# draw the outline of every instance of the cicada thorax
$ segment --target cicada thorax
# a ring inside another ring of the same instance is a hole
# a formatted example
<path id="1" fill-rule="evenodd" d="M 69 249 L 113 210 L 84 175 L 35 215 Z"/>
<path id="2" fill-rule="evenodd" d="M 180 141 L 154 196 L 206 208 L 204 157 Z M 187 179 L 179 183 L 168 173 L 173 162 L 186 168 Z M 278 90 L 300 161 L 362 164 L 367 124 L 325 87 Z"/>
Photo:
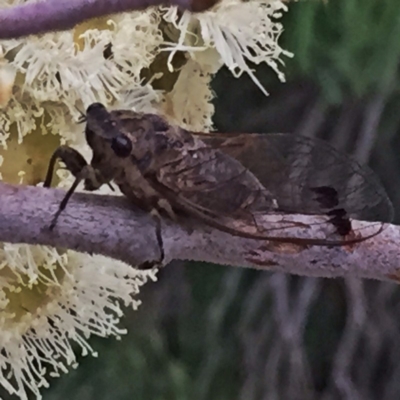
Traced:
<path id="1" fill-rule="evenodd" d="M 165 118 L 156 114 L 148 113 L 140 113 L 129 110 L 114 110 L 109 113 L 111 118 L 116 121 L 118 121 L 120 131 L 124 132 L 124 133 L 139 137 L 145 133 L 153 134 L 159 132 L 164 132 L 168 130 L 170 126 Z"/>

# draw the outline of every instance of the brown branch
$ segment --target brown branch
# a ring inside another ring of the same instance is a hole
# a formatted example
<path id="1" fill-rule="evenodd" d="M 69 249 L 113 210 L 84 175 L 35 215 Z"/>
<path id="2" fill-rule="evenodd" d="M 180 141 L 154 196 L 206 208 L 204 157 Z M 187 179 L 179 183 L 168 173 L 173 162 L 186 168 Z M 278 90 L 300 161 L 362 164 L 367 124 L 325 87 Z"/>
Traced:
<path id="1" fill-rule="evenodd" d="M 61 215 L 54 231 L 50 232 L 48 227 L 64 194 L 62 190 L 25 186 L 16 186 L 0 183 L 0 241 L 48 245 L 96 254 L 101 254 L 136 265 L 159 258 L 159 249 L 156 238 L 154 221 L 148 215 L 135 208 L 123 197 L 80 193 L 74 194 L 66 209 Z M 162 232 L 166 261 L 177 259 L 202 261 L 312 276 L 324 276 L 329 277 L 352 276 L 385 280 L 400 278 L 400 265 L 398 261 L 400 257 L 400 227 L 390 225 L 380 234 L 372 239 L 352 246 L 334 247 L 316 247 L 302 248 L 289 244 L 285 245 L 256 240 L 249 240 L 230 235 L 203 225 L 196 221 L 186 221 L 188 228 L 169 221 L 163 221 Z M 308 223 L 312 217 L 303 216 Z M 364 224 L 356 221 L 359 226 Z"/>
<path id="2" fill-rule="evenodd" d="M 88 19 L 129 11 L 142 10 L 150 6 L 167 5 L 175 5 L 184 10 L 188 10 L 197 12 L 206 10 L 216 4 L 217 0 L 43 0 L 39 2 L 30 3 L 0 10 L 0 39 L 9 39 L 22 37 L 35 34 L 71 29 L 76 25 Z"/>

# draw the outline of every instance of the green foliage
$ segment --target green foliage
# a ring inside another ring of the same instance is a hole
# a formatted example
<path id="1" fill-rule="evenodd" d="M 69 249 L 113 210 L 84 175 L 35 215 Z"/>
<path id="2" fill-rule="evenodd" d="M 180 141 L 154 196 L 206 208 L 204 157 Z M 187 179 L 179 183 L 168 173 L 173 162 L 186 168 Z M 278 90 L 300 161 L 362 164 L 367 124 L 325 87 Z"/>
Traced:
<path id="1" fill-rule="evenodd" d="M 295 59 L 287 63 L 288 69 L 294 71 L 298 74 L 307 75 L 317 82 L 322 89 L 324 95 L 329 102 L 338 103 L 348 96 L 362 97 L 371 92 L 385 92 L 398 90 L 398 67 L 400 56 L 400 7 L 397 0 L 330 0 L 326 2 L 311 0 L 291 4 L 285 25 L 285 33 L 283 37 L 285 48 L 295 53 Z"/>
<path id="2" fill-rule="evenodd" d="M 190 392 L 193 385 L 192 378 L 188 375 L 184 365 L 180 361 L 170 358 L 157 332 L 153 331 L 146 337 L 131 332 L 130 334 L 118 342 L 107 340 L 93 340 L 93 344 L 99 352 L 99 358 L 89 357 L 81 360 L 81 365 L 77 370 L 72 372 L 67 376 L 63 376 L 49 393 L 44 393 L 44 397 L 52 400 L 71 398 L 86 400 L 92 399 L 107 400 L 111 398 L 115 400 L 135 399 L 140 400 L 150 399 L 159 400 L 187 400 L 191 398 Z"/>
<path id="3" fill-rule="evenodd" d="M 132 400 L 206 400 L 233 400 L 241 384 L 236 375 L 238 370 L 232 366 L 238 365 L 239 351 L 232 328 L 238 304 L 230 298 L 223 298 L 216 301 L 224 283 L 223 278 L 230 269 L 206 264 L 194 264 L 186 272 L 192 289 L 190 309 L 190 314 L 179 316 L 165 324 L 153 317 L 153 303 L 144 301 L 139 312 L 128 312 L 124 322 L 125 326 L 129 325 L 129 334 L 117 341 L 113 339 L 95 339 L 90 342 L 99 354 L 98 358 L 89 357 L 81 358 L 79 368 L 54 382 L 48 393 L 44 392 L 44 398 L 50 400 L 59 400 L 67 398 L 76 398 L 82 400 Z"/>

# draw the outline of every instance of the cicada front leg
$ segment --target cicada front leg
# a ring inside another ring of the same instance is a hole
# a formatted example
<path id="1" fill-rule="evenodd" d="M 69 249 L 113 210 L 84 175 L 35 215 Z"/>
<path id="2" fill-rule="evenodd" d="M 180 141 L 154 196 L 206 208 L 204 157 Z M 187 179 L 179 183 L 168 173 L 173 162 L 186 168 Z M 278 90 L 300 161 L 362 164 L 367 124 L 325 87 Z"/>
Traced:
<path id="1" fill-rule="evenodd" d="M 72 195 L 81 181 L 85 180 L 85 189 L 90 190 L 97 190 L 104 182 L 100 178 L 99 173 L 90 165 L 86 161 L 80 153 L 74 149 L 68 146 L 59 146 L 53 154 L 50 161 L 46 177 L 44 183 L 43 187 L 50 187 L 55 166 L 57 159 L 59 159 L 65 164 L 66 168 L 75 176 L 75 180 L 71 187 L 66 194 L 61 202 L 57 211 L 53 218 L 49 228 L 51 230 L 55 227 L 58 218 L 61 213 L 66 207 L 69 200 Z"/>

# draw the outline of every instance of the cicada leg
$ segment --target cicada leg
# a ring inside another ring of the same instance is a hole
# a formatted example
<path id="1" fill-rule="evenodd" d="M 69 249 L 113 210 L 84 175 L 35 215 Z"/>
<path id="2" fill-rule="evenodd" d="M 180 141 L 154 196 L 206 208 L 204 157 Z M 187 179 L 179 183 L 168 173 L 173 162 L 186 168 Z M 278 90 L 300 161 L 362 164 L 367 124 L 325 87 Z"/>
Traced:
<path id="1" fill-rule="evenodd" d="M 151 215 L 156 226 L 155 227 L 156 238 L 157 242 L 160 252 L 160 256 L 158 260 L 150 261 L 144 263 L 139 266 L 140 269 L 149 269 L 161 267 L 163 266 L 164 257 L 165 257 L 163 242 L 161 230 L 161 217 L 158 211 L 154 208 L 150 211 L 150 215 Z"/>
<path id="2" fill-rule="evenodd" d="M 67 192 L 60 204 L 58 210 L 54 216 L 49 228 L 51 230 L 55 227 L 58 218 L 61 213 L 66 207 L 69 200 L 72 195 L 81 181 L 85 180 L 85 188 L 89 190 L 96 190 L 104 183 L 99 180 L 98 174 L 91 165 L 89 165 L 81 154 L 74 149 L 68 146 L 59 146 L 53 154 L 50 160 L 48 169 L 43 187 L 50 187 L 55 166 L 57 159 L 60 159 L 65 165 L 68 170 L 75 176 L 75 180 L 71 187 Z"/>

